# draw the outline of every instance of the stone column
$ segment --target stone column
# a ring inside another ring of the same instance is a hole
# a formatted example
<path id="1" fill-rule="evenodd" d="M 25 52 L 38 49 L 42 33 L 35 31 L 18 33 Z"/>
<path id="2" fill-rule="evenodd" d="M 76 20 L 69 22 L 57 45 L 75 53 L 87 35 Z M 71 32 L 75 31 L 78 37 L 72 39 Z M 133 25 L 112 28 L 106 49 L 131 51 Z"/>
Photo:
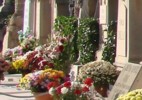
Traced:
<path id="1" fill-rule="evenodd" d="M 6 34 L 4 38 L 3 45 L 3 52 L 8 48 L 12 48 L 18 45 L 18 36 L 17 32 L 20 30 L 22 30 L 23 24 L 23 18 L 24 4 L 24 0 L 15 0 L 15 11 L 11 18 L 10 19 L 9 25 L 8 25 L 6 30 Z"/>
<path id="2" fill-rule="evenodd" d="M 54 7 L 53 0 L 37 0 L 36 11 L 36 36 L 40 41 L 40 43 L 47 43 L 47 39 L 51 37 L 51 35 L 53 24 L 53 19 L 54 15 L 53 17 L 54 10 L 53 12 Z"/>
<path id="3" fill-rule="evenodd" d="M 108 0 L 100 0 L 99 3 L 99 11 L 100 9 L 99 14 L 99 24 L 100 22 L 99 31 L 100 29 L 99 34 L 99 49 L 96 54 L 97 56 L 97 60 L 101 60 L 102 59 L 102 55 L 104 47 L 105 37 L 104 39 L 104 34 L 106 34 L 106 31 L 103 31 L 107 29 L 107 26 L 108 22 L 107 24 L 108 20 Z"/>
<path id="4" fill-rule="evenodd" d="M 117 38 L 117 50 L 115 62 L 116 65 L 119 66 L 123 67 L 125 63 L 129 62 L 136 63 L 140 63 L 138 62 L 142 61 L 142 47 L 141 43 L 142 39 L 142 20 L 141 22 L 142 15 L 142 11 L 141 13 L 142 7 L 142 1 L 140 0 L 119 0 L 119 4 L 118 21 Z"/>

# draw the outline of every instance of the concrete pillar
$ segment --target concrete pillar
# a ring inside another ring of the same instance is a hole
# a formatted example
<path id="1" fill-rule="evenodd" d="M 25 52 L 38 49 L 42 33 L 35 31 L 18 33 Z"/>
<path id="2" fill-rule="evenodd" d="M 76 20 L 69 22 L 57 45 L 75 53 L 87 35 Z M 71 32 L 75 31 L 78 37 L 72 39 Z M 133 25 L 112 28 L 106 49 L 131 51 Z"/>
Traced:
<path id="1" fill-rule="evenodd" d="M 36 37 L 39 39 L 40 43 L 47 43 L 47 39 L 51 37 L 51 35 L 53 24 L 53 17 L 54 13 L 53 8 L 54 10 L 54 1 L 52 0 L 37 0 L 36 7 Z"/>

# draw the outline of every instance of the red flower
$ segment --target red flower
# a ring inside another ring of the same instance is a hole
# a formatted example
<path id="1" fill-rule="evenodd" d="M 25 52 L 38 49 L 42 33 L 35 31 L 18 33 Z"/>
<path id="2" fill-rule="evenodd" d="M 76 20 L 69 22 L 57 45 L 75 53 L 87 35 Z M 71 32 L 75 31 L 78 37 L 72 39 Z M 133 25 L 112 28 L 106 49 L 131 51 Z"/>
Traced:
<path id="1" fill-rule="evenodd" d="M 61 43 L 64 43 L 65 41 L 64 37 L 63 39 L 62 37 L 60 40 Z"/>
<path id="2" fill-rule="evenodd" d="M 57 52 L 63 52 L 64 46 L 63 45 L 59 45 L 56 49 Z"/>
<path id="3" fill-rule="evenodd" d="M 80 95 L 81 94 L 81 90 L 78 89 L 74 91 L 75 94 Z"/>
<path id="4" fill-rule="evenodd" d="M 54 80 L 58 80 L 59 79 L 59 75 L 54 75 L 53 78 Z"/>
<path id="5" fill-rule="evenodd" d="M 56 88 L 56 90 L 57 94 L 61 94 L 61 88 L 64 86 L 60 86 Z"/>
<path id="6" fill-rule="evenodd" d="M 62 52 L 63 52 L 64 46 L 62 45 L 59 46 L 59 51 Z"/>
<path id="7" fill-rule="evenodd" d="M 89 85 L 87 86 L 91 86 L 93 82 L 92 78 L 87 78 L 84 80 L 84 84 Z"/>
<path id="8" fill-rule="evenodd" d="M 48 63 L 48 66 L 51 68 L 55 67 L 54 66 L 54 64 L 52 63 Z"/>
<path id="9" fill-rule="evenodd" d="M 68 81 L 64 83 L 64 87 L 70 88 L 69 87 L 71 86 L 71 82 Z"/>
<path id="10" fill-rule="evenodd" d="M 85 86 L 85 87 L 82 88 L 83 93 L 84 92 L 88 92 L 89 90 L 89 88 Z"/>
<path id="11" fill-rule="evenodd" d="M 48 90 L 52 87 L 57 87 L 58 85 L 58 83 L 56 82 L 51 82 L 47 84 L 47 88 Z"/>

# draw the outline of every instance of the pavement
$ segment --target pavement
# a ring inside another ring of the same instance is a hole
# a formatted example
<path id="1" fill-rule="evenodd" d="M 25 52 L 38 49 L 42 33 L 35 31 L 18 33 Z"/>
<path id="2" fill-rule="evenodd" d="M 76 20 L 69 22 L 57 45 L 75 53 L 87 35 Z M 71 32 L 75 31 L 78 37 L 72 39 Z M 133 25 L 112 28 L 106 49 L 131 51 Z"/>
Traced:
<path id="1" fill-rule="evenodd" d="M 5 75 L 5 80 L 0 82 L 0 100 L 35 100 L 32 93 L 28 90 L 22 90 L 17 87 L 17 85 L 21 76 L 21 74 L 14 74 L 12 75 Z"/>

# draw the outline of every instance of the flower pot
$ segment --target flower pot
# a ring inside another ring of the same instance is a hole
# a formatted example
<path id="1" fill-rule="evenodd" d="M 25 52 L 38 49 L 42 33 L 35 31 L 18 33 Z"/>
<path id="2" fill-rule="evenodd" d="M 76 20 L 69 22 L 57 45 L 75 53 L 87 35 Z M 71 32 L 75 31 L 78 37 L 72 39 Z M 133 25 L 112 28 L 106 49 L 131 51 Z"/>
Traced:
<path id="1" fill-rule="evenodd" d="M 96 86 L 95 89 L 98 93 L 104 97 L 107 97 L 108 96 L 107 91 L 108 93 L 108 88 L 109 87 L 105 86 L 101 85 L 103 86 Z"/>
<path id="2" fill-rule="evenodd" d="M 49 94 L 47 92 L 45 93 L 38 93 L 34 94 L 35 100 L 53 100 L 53 97 Z"/>

